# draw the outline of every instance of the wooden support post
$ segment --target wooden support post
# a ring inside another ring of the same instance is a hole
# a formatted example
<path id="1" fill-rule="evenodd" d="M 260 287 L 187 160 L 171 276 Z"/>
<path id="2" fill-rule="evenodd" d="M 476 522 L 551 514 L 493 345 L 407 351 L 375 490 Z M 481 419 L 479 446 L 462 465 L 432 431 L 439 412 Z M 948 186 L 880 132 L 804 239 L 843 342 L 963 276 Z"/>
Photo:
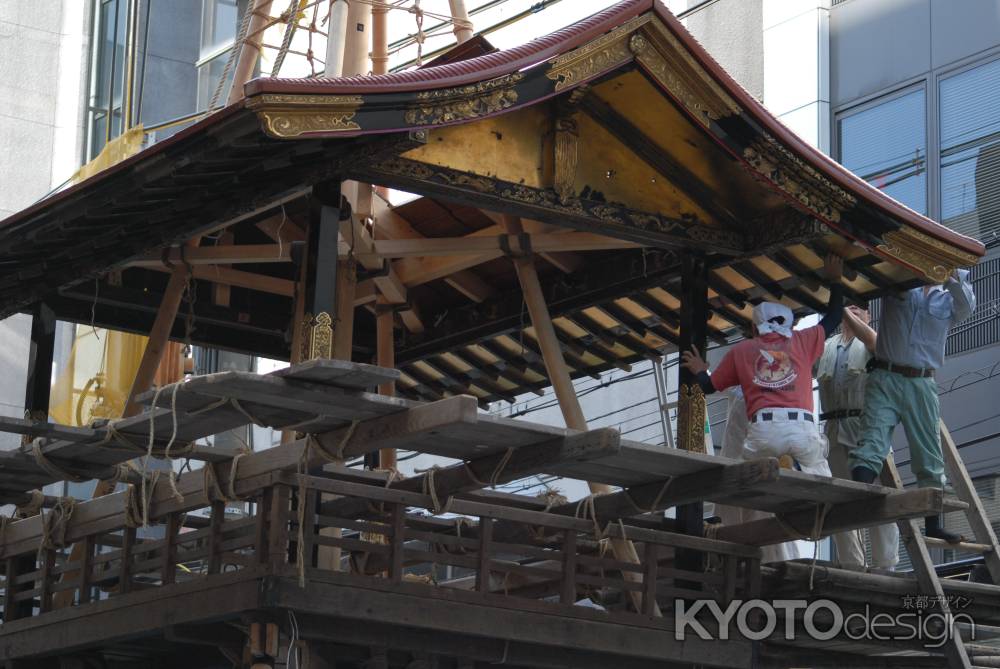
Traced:
<path id="1" fill-rule="evenodd" d="M 377 364 L 382 367 L 389 368 L 395 368 L 394 344 L 394 320 L 392 308 L 384 297 L 380 296 L 377 300 L 376 307 Z M 393 470 L 397 464 L 396 449 L 382 449 L 379 453 L 379 468 Z M 378 386 L 379 394 L 390 396 L 395 395 L 395 382 L 389 381 Z"/>
<path id="2" fill-rule="evenodd" d="M 135 402 L 135 398 L 150 389 L 167 346 L 170 332 L 177 316 L 181 301 L 189 280 L 189 270 L 184 264 L 175 266 L 171 273 L 152 327 L 123 412 L 123 417 L 129 417 L 138 414 L 142 407 Z M 101 482 L 94 493 L 95 497 L 110 493 L 113 488 Z M 198 246 L 198 240 L 191 240 L 186 244 L 189 248 Z"/>
<path id="3" fill-rule="evenodd" d="M 656 605 L 656 587 L 659 553 L 657 544 L 653 542 L 646 542 L 644 552 L 643 591 L 643 599 L 641 612 L 643 615 L 652 616 Z"/>
<path id="4" fill-rule="evenodd" d="M 268 545 L 267 554 L 269 562 L 273 570 L 278 571 L 289 563 L 289 551 L 288 514 L 290 510 L 290 489 L 285 486 L 277 486 L 272 488 L 272 494 L 268 510 Z"/>
<path id="5" fill-rule="evenodd" d="M 336 182 L 327 182 L 313 187 L 307 243 L 304 295 L 303 359 L 333 358 L 334 320 L 337 314 L 336 306 L 338 271 L 338 241 L 341 206 L 340 185 Z"/>
<path id="6" fill-rule="evenodd" d="M 164 532 L 164 545 L 162 551 L 161 574 L 161 584 L 168 585 L 175 582 L 176 574 L 177 542 L 178 534 L 180 530 L 180 514 L 176 513 L 172 513 L 167 516 Z"/>
<path id="7" fill-rule="evenodd" d="M 222 562 L 222 555 L 221 546 L 223 539 L 223 525 L 225 521 L 225 510 L 226 506 L 224 501 L 219 500 L 211 502 L 210 527 L 210 533 L 208 537 L 208 545 L 207 572 L 210 574 L 217 574 L 221 572 Z M 205 466 L 213 466 L 206 462 Z"/>
<path id="8" fill-rule="evenodd" d="M 575 603 L 576 597 L 577 545 L 577 531 L 570 529 L 564 531 L 562 550 L 562 575 L 560 591 L 560 603 L 571 605 Z"/>
<path id="9" fill-rule="evenodd" d="M 85 604 L 90 602 L 92 598 L 93 562 L 95 546 L 93 535 L 88 535 L 82 543 L 82 555 L 80 556 L 78 600 L 80 604 Z"/>
<path id="10" fill-rule="evenodd" d="M 681 300 L 679 349 L 684 352 L 694 346 L 704 355 L 707 337 L 707 265 L 704 259 L 687 252 L 682 260 Z M 706 403 L 704 394 L 693 375 L 684 368 L 679 366 L 679 384 L 677 442 L 679 448 L 692 452 L 705 453 L 705 435 Z M 699 501 L 678 506 L 676 510 L 677 531 L 696 536 L 703 536 L 703 503 Z M 679 569 L 702 572 L 704 556 L 698 552 L 686 550 L 677 550 L 676 561 Z M 693 582 L 683 587 L 701 587 Z"/>
<path id="11" fill-rule="evenodd" d="M 52 571 L 55 564 L 55 551 L 52 549 L 44 549 L 40 554 L 38 575 L 39 587 L 39 613 L 46 613 L 52 609 Z"/>
<path id="12" fill-rule="evenodd" d="M 324 62 L 325 66 L 324 77 L 333 78 L 341 76 L 344 70 L 346 26 L 349 8 L 348 0 L 329 0 L 329 19 L 327 23 L 327 45 Z"/>
<path id="13" fill-rule="evenodd" d="M 51 384 L 51 372 L 54 353 L 56 320 L 52 311 L 46 305 L 39 303 L 32 311 L 32 317 L 29 346 L 27 375 L 24 406 L 26 415 L 33 420 L 45 422 L 48 418 Z"/>
<path id="14" fill-rule="evenodd" d="M 121 594 L 125 594 L 131 591 L 132 581 L 132 553 L 136 540 L 136 528 L 132 527 L 125 527 L 122 531 L 122 545 L 120 551 L 119 581 L 118 592 Z"/>
<path id="15" fill-rule="evenodd" d="M 390 555 L 389 578 L 392 582 L 397 583 L 401 582 L 403 574 L 405 534 L 406 506 L 402 503 L 393 505 L 391 513 L 390 540 L 391 551 Z"/>
<path id="16" fill-rule="evenodd" d="M 4 623 L 20 618 L 24 612 L 24 607 L 20 605 L 14 600 L 17 593 L 21 588 L 16 584 L 16 580 L 20 572 L 20 568 L 23 563 L 23 558 L 17 557 L 11 557 L 6 560 L 5 573 Z"/>
<path id="17" fill-rule="evenodd" d="M 494 522 L 493 518 L 485 517 L 481 517 L 479 524 L 479 561 L 477 575 L 477 591 L 483 594 L 488 594 L 490 591 L 490 566 L 491 560 L 490 555 Z"/>
<path id="18" fill-rule="evenodd" d="M 513 258 L 526 306 L 534 328 L 545 367 L 567 426 L 572 429 L 587 430 L 587 424 L 561 350 L 541 287 L 532 255 L 523 254 Z M 612 539 L 611 544 L 616 560 L 639 564 L 639 559 L 632 542 L 621 539 Z M 505 214 L 502 219 L 506 232 L 512 236 L 524 233 L 520 218 Z M 611 485 L 588 482 L 591 494 L 598 495 L 611 493 Z M 640 593 L 630 592 L 636 609 L 641 610 L 641 597 Z M 638 575 L 630 572 L 622 572 L 626 580 L 639 581 Z"/>
<path id="19" fill-rule="evenodd" d="M 388 30 L 387 26 L 388 10 L 385 6 L 373 6 L 371 19 L 372 25 L 372 49 L 371 53 L 372 73 L 376 75 L 387 73 L 389 57 L 388 50 Z"/>

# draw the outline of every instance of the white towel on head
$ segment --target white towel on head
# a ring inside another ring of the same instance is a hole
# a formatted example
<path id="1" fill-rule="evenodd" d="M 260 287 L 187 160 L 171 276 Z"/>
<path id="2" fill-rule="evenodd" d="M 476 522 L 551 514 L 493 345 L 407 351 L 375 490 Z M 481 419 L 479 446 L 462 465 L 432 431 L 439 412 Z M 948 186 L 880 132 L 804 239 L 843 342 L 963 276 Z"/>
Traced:
<path id="1" fill-rule="evenodd" d="M 753 307 L 753 321 L 759 333 L 764 334 L 775 332 L 787 338 L 791 338 L 794 315 L 790 308 L 780 303 L 768 302 L 763 302 Z"/>

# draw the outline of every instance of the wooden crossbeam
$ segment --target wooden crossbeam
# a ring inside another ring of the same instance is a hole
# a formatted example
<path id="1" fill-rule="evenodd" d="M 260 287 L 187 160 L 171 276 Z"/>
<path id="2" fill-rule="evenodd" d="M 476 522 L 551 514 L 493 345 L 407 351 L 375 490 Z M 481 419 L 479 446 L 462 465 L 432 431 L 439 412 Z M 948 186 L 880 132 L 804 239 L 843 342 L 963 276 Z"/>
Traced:
<path id="1" fill-rule="evenodd" d="M 167 264 L 182 265 L 186 263 L 195 266 L 219 264 L 241 264 L 252 263 L 256 264 L 290 262 L 291 258 L 291 244 L 253 244 L 251 245 L 222 245 L 183 249 L 176 247 L 171 248 L 164 254 L 151 254 L 130 262 L 129 267 L 159 268 Z"/>
<path id="2" fill-rule="evenodd" d="M 867 499 L 834 505 L 826 514 L 819 531 L 819 536 L 826 536 L 863 527 L 868 527 L 889 522 L 938 514 L 944 507 L 944 496 L 940 489 L 924 488 L 896 492 L 875 500 Z M 757 546 L 771 545 L 797 539 L 813 534 L 817 524 L 817 511 L 813 508 L 783 514 L 783 518 L 768 518 L 732 526 L 724 526 L 719 529 L 718 539 Z"/>
<path id="3" fill-rule="evenodd" d="M 218 265 L 193 265 L 191 269 L 192 278 L 243 288 L 290 298 L 294 296 L 294 281 L 286 279 L 238 270 Z M 172 272 L 165 265 L 151 265 L 147 268 L 155 271 Z M 186 274 L 182 267 L 181 273 Z"/>
<path id="4" fill-rule="evenodd" d="M 463 237 L 389 240 L 374 241 L 374 251 L 377 255 L 390 258 L 477 255 L 495 253 L 498 257 L 508 247 L 512 253 L 524 253 L 520 237 L 508 235 L 487 236 L 479 234 Z M 527 235 L 531 251 L 541 253 L 552 251 L 599 251 L 641 247 L 636 243 L 587 232 L 566 232 L 554 234 L 548 233 Z"/>
<path id="5" fill-rule="evenodd" d="M 570 460 L 581 462 L 615 455 L 620 450 L 620 435 L 616 429 L 603 428 L 553 439 L 547 442 L 513 450 L 510 454 L 500 453 L 479 458 L 422 475 L 391 483 L 389 488 L 427 494 L 432 485 L 438 499 L 443 501 L 457 494 L 482 488 L 484 483 L 498 485 L 549 470 L 556 465 Z M 345 498 L 325 503 L 322 508 L 322 514 L 346 518 L 365 513 L 368 507 L 367 500 L 356 498 Z"/>

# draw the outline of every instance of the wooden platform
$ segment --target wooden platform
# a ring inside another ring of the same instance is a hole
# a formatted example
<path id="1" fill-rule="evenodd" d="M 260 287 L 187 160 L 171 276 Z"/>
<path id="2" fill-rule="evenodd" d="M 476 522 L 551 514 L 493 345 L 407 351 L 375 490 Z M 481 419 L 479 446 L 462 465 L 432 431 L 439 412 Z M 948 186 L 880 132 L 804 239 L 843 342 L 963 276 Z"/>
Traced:
<path id="1" fill-rule="evenodd" d="M 177 496 L 162 481 L 152 489 L 148 509 L 151 529 L 129 527 L 124 511 L 130 497 L 124 492 L 77 504 L 63 524 L 49 512 L 7 525 L 0 550 L 4 567 L 4 622 L 0 627 L 0 659 L 34 667 L 61 666 L 58 658 L 129 656 L 139 665 L 183 656 L 192 668 L 226 666 L 219 656 L 240 652 L 248 624 L 276 625 L 287 641 L 290 610 L 311 653 L 357 668 L 384 652 L 388 668 L 430 656 L 450 666 L 500 662 L 525 667 L 654 667 L 690 666 L 749 667 L 755 651 L 765 666 L 799 666 L 782 659 L 803 649 L 733 640 L 724 643 L 674 639 L 671 611 L 675 599 L 706 598 L 724 604 L 761 595 L 760 547 L 812 532 L 817 510 L 826 510 L 821 535 L 957 507 L 935 490 L 896 490 L 782 470 L 773 458 L 743 463 L 623 440 L 614 429 L 579 432 L 481 414 L 471 396 L 421 403 L 369 394 L 366 389 L 394 373 L 370 366 L 323 360 L 265 375 L 231 372 L 199 377 L 161 391 L 153 410 L 112 427 L 131 445 L 118 443 L 105 426 L 77 430 L 4 419 L 5 430 L 37 435 L 44 456 L 66 471 L 86 475 L 137 456 L 153 437 L 154 453 L 173 448 L 252 422 L 307 432 L 311 437 L 241 457 L 234 468 L 231 452 L 199 445 L 188 454 L 212 467 L 218 488 L 199 471 L 180 476 Z M 780 517 L 722 528 L 713 539 L 675 533 L 663 509 L 704 499 L 773 512 Z M 541 473 L 607 482 L 623 488 L 587 503 L 548 504 L 535 498 L 490 491 L 489 482 L 500 484 Z M 451 458 L 456 463 L 406 480 L 325 463 L 333 452 L 352 458 L 388 446 Z M 55 480 L 27 446 L 0 459 L 0 494 L 9 501 L 24 497 L 30 488 Z M 614 559 L 600 547 L 608 538 L 632 541 L 639 557 L 632 563 Z M 703 553 L 707 572 L 679 568 L 672 560 L 677 548 Z M 855 658 L 872 654 L 871 647 L 845 647 Z M 82 558 L 69 558 L 72 543 L 83 544 Z M 243 502 L 226 502 L 219 491 L 233 491 Z M 605 610 L 574 606 L 589 597 Z M 56 606 L 68 594 L 74 606 Z"/>

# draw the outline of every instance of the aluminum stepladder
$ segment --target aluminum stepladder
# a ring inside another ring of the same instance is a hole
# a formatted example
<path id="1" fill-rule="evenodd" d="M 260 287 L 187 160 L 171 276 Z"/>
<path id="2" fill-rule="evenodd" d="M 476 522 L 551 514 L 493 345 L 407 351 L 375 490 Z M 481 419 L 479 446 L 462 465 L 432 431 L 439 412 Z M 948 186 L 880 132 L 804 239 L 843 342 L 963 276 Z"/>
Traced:
<path id="1" fill-rule="evenodd" d="M 955 444 L 942 420 L 939 425 L 942 453 L 946 473 L 957 497 L 967 504 L 965 512 L 976 541 L 951 544 L 939 539 L 923 537 L 918 519 L 901 520 L 898 524 L 920 589 L 940 603 L 939 612 L 947 614 L 950 610 L 941 583 L 929 554 L 928 546 L 949 548 L 982 554 L 989 573 L 994 584 L 1000 586 L 1000 549 L 997 538 Z M 966 645 L 957 629 L 953 628 L 950 638 L 943 648 L 950 669 L 973 669 L 977 666 L 971 661 Z M 882 484 L 888 487 L 902 488 L 902 483 L 897 469 L 890 455 L 886 462 L 882 474 Z"/>

